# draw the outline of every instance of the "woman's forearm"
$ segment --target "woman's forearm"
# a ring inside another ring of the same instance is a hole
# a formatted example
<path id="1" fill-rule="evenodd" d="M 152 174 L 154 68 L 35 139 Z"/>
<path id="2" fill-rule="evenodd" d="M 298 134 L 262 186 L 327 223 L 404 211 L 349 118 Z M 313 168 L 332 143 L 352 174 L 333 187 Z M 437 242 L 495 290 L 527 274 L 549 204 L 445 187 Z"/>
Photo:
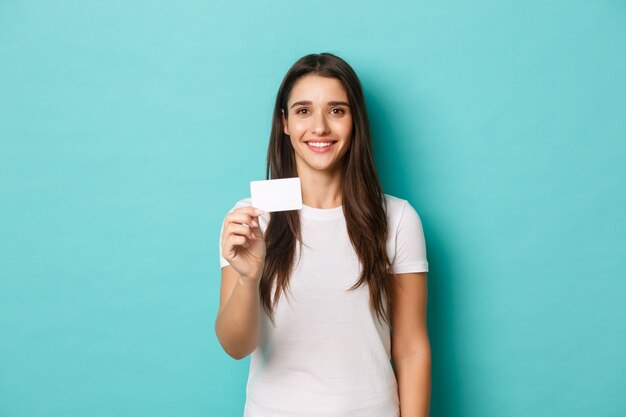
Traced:
<path id="1" fill-rule="evenodd" d="M 253 351 L 256 346 L 259 336 L 259 282 L 247 280 L 240 276 L 233 290 L 228 301 L 218 314 L 215 325 L 215 331 L 222 346 L 229 355 L 236 359 L 242 359 Z"/>
<path id="2" fill-rule="evenodd" d="M 420 349 L 420 352 L 410 355 L 393 359 L 394 366 L 398 383 L 398 391 L 400 403 L 400 417 L 428 417 L 430 408 L 431 388 L 431 356 L 430 347 Z"/>

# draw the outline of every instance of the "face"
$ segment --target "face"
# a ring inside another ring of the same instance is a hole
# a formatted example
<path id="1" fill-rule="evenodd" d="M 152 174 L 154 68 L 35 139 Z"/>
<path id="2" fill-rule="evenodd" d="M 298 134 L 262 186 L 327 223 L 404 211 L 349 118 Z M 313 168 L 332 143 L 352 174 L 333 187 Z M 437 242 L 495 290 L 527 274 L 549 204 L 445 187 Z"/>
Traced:
<path id="1" fill-rule="evenodd" d="M 289 136 L 295 152 L 297 168 L 299 176 L 314 174 L 321 171 L 332 174 L 340 171 L 342 160 L 350 145 L 352 134 L 352 115 L 346 91 L 338 79 L 309 74 L 298 79 L 294 85 L 287 103 L 288 113 L 286 118 L 283 110 L 283 131 Z"/>

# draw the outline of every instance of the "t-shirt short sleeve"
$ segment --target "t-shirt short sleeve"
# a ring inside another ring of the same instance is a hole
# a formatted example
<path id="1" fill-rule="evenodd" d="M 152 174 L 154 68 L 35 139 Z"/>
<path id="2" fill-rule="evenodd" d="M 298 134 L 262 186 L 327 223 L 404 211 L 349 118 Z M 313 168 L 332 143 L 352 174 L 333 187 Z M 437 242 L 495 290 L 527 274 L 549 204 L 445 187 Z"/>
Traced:
<path id="1" fill-rule="evenodd" d="M 221 237 L 224 229 L 225 219 L 225 215 L 222 221 L 219 236 L 218 247 L 219 245 L 220 268 L 230 265 L 230 263 L 223 256 L 221 242 Z M 251 205 L 251 198 L 246 198 L 241 200 L 240 200 L 229 210 L 227 214 L 231 213 L 237 208 Z"/>
<path id="2" fill-rule="evenodd" d="M 391 265 L 392 272 L 396 274 L 419 272 L 428 272 L 428 266 L 425 241 L 421 220 L 418 214 L 408 201 L 404 201 L 395 237 L 395 246 L 396 250 L 394 258 Z"/>

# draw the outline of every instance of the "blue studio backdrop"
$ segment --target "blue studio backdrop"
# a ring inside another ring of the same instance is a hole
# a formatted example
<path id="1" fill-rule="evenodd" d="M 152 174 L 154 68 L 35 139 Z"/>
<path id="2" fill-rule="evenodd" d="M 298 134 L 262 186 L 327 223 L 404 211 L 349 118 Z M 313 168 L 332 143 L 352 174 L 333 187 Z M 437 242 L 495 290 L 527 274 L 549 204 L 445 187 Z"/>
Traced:
<path id="1" fill-rule="evenodd" d="M 229 207 L 249 193 L 249 180 L 263 179 L 273 100 L 285 71 L 303 54 L 328 51 L 342 56 L 356 69 L 364 87 L 373 130 L 376 159 L 385 192 L 409 200 L 422 217 L 430 265 L 428 314 L 433 356 L 432 417 L 626 416 L 626 314 L 624 309 L 626 240 L 626 3 L 612 0 L 381 2 L 374 1 L 298 2 L 182 1 L 69 1 L 3 0 L 0 4 L 0 417 L 129 417 L 192 416 L 241 417 L 249 359 L 236 361 L 223 352 L 213 331 L 219 297 L 219 227 Z"/>

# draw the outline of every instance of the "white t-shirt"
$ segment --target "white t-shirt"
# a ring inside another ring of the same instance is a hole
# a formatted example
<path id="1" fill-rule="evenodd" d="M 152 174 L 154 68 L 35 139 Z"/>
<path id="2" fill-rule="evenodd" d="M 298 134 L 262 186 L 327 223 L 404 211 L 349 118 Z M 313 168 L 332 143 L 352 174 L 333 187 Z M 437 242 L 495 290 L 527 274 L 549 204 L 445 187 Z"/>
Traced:
<path id="1" fill-rule="evenodd" d="M 290 292 L 282 294 L 275 310 L 275 328 L 260 305 L 260 340 L 251 357 L 244 417 L 399 417 L 399 403 L 396 380 L 390 361 L 391 336 L 389 326 L 380 322 L 374 310 L 369 305 L 369 287 L 365 284 L 355 290 L 347 291 L 357 280 L 362 267 L 349 239 L 342 208 L 320 209 L 304 205 L 300 213 L 303 243 L 302 255 L 290 278 Z M 419 215 L 407 201 L 385 194 L 389 233 L 387 249 L 393 273 L 428 272 L 424 235 Z M 266 213 L 259 218 L 260 229 L 265 232 L 271 213 Z M 238 207 L 251 205 L 251 198 L 239 200 L 231 211 Z M 230 264 L 222 255 L 220 245 L 220 258 L 221 268 Z M 300 258 L 299 246 L 296 242 L 296 260 Z"/>

